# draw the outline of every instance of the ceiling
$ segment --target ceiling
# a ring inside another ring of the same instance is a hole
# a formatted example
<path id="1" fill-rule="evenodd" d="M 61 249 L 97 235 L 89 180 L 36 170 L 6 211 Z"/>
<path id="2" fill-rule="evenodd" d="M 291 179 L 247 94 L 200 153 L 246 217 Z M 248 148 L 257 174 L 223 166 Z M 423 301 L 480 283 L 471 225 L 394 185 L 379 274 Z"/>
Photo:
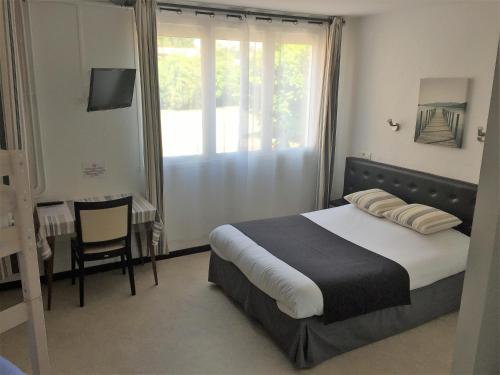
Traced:
<path id="1" fill-rule="evenodd" d="M 439 4 L 443 4 L 485 2 L 499 2 L 500 0 L 198 0 L 194 2 L 189 0 L 189 3 L 231 6 L 252 8 L 322 15 L 346 15 L 358 16 L 381 13 L 406 8 L 419 7 L 424 5 Z M 187 1 L 179 0 L 156 0 L 159 2 L 163 1 L 173 3 L 187 3 Z"/>

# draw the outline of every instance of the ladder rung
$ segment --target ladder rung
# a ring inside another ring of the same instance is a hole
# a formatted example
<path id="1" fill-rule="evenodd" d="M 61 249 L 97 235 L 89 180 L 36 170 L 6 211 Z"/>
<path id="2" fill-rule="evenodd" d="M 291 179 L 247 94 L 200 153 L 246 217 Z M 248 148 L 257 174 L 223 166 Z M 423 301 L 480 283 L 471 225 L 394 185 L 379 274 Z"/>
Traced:
<path id="1" fill-rule="evenodd" d="M 28 319 L 27 307 L 25 302 L 22 302 L 7 309 L 0 312 L 0 333 L 5 332 L 27 321 Z"/>
<path id="2" fill-rule="evenodd" d="M 0 258 L 8 256 L 16 253 L 21 251 L 21 247 L 19 238 L 19 234 L 16 226 L 10 226 L 12 227 L 0 228 Z"/>
<path id="3" fill-rule="evenodd" d="M 0 150 L 0 176 L 12 175 L 11 160 L 11 154 L 9 151 L 5 150 Z"/>

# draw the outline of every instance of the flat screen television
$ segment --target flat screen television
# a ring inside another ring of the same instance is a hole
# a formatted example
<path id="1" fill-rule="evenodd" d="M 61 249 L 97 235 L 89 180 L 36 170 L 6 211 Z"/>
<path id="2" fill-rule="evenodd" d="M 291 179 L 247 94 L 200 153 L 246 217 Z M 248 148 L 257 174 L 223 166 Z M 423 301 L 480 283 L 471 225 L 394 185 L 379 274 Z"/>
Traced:
<path id="1" fill-rule="evenodd" d="M 92 68 L 87 112 L 94 111 L 130 107 L 132 102 L 134 89 L 136 70 L 132 69 L 100 68 Z"/>

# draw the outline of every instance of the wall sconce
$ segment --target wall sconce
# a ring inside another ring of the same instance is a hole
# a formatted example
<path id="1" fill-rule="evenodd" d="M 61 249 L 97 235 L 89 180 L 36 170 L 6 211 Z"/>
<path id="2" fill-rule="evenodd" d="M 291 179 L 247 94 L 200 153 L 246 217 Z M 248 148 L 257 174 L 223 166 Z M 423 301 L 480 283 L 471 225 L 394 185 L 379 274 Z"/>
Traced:
<path id="1" fill-rule="evenodd" d="M 477 132 L 477 140 L 480 142 L 485 142 L 485 140 L 486 132 L 485 132 L 483 127 L 478 127 Z"/>
<path id="2" fill-rule="evenodd" d="M 396 122 L 392 122 L 394 121 L 392 119 L 388 119 L 387 122 L 393 131 L 398 131 L 400 127 L 400 124 Z"/>

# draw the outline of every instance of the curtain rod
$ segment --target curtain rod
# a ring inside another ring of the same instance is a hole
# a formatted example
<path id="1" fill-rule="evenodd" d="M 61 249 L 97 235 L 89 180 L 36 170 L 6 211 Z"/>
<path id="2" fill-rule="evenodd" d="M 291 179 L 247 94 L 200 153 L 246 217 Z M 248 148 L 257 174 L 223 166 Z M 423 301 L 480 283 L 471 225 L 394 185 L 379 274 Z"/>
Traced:
<path id="1" fill-rule="evenodd" d="M 171 3 L 163 2 L 158 2 L 158 7 L 162 10 L 172 11 L 180 13 L 184 9 L 189 10 L 193 10 L 199 14 L 213 15 L 216 13 L 225 13 L 230 16 L 236 17 L 247 16 L 252 16 L 259 17 L 264 20 L 270 20 L 273 18 L 282 18 L 282 21 L 287 22 L 296 22 L 300 20 L 318 24 L 321 23 L 331 23 L 334 17 L 317 17 L 302 15 L 298 15 L 290 13 L 273 13 L 262 10 L 248 10 L 244 8 L 225 8 L 205 6 Z"/>

